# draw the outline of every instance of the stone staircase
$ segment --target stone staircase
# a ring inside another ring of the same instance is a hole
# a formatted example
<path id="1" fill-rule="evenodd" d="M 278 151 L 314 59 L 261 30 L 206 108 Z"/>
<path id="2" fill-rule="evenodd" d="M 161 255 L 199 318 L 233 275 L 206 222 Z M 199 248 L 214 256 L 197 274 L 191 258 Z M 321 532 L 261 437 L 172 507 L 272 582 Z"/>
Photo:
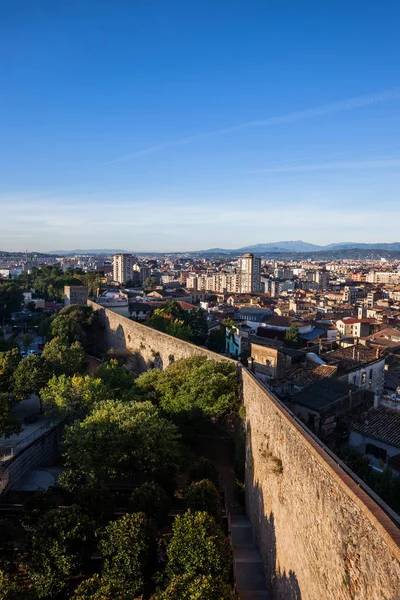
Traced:
<path id="1" fill-rule="evenodd" d="M 271 600 L 267 587 L 261 556 L 254 543 L 251 524 L 248 518 L 243 515 L 231 515 L 230 521 L 231 541 L 233 552 L 233 564 L 235 585 L 240 600 Z"/>

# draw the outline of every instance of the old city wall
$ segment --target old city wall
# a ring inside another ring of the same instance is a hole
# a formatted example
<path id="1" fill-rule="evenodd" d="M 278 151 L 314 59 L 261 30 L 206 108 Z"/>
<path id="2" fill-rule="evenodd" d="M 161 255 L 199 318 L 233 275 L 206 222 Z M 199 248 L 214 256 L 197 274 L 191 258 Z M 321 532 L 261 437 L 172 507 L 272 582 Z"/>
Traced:
<path id="1" fill-rule="evenodd" d="M 379 505 L 359 485 L 296 420 L 292 414 L 247 371 L 243 369 L 243 398 L 246 415 L 247 440 L 246 475 L 246 505 L 264 562 L 266 573 L 274 594 L 274 598 L 304 600 L 390 600 L 400 596 L 400 531 Z M 154 365 L 164 368 L 174 360 L 196 355 L 205 355 L 214 360 L 222 360 L 221 356 L 148 328 L 91 303 L 92 307 L 100 313 L 101 329 L 101 342 L 105 350 L 112 348 L 118 353 L 129 353 L 139 372 Z"/>

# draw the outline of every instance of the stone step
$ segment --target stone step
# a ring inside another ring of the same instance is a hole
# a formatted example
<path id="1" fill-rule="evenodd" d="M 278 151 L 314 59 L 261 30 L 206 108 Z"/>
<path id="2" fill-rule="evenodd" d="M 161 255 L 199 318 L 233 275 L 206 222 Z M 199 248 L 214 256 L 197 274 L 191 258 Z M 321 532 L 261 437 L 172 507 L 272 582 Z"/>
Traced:
<path id="1" fill-rule="evenodd" d="M 246 546 L 254 546 L 254 542 L 251 527 L 231 527 L 231 538 L 233 548 L 239 547 Z"/>
<path id="2" fill-rule="evenodd" d="M 233 552 L 233 557 L 235 562 L 248 563 L 262 563 L 262 559 L 256 547 L 253 545 L 248 547 L 246 546 L 242 547 L 240 546 L 234 547 Z"/>
<path id="3" fill-rule="evenodd" d="M 242 591 L 240 594 L 240 600 L 270 600 L 270 596 L 268 592 L 263 590 L 261 591 Z"/>
<path id="4" fill-rule="evenodd" d="M 260 562 L 253 563 L 245 562 L 239 562 L 234 561 L 234 570 L 236 587 L 239 593 L 239 597 L 242 598 L 242 592 L 259 591 L 267 592 L 267 587 L 264 572 L 263 564 Z"/>

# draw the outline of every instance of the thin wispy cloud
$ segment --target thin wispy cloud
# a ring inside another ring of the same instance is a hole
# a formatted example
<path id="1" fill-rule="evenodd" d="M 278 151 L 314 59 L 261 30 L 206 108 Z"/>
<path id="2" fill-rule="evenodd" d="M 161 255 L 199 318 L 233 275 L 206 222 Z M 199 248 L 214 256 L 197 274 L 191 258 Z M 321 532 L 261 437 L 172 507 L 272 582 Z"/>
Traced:
<path id="1" fill-rule="evenodd" d="M 296 164 L 285 167 L 277 167 L 255 170 L 251 171 L 252 174 L 263 173 L 277 173 L 306 172 L 321 171 L 349 169 L 349 170 L 356 169 L 369 169 L 392 168 L 400 167 L 400 158 L 392 158 L 394 159 L 376 160 L 368 161 L 342 162 L 319 164 L 300 165 Z"/>
<path id="2" fill-rule="evenodd" d="M 321 116 L 334 114 L 359 108 L 394 99 L 400 99 L 400 90 L 393 90 L 374 94 L 357 97 L 342 101 L 284 115 L 243 123 L 237 125 L 210 131 L 166 142 L 130 153 L 106 162 L 105 164 L 112 164 L 131 160 L 141 156 L 151 154 L 169 148 L 185 145 L 211 137 L 233 133 L 252 128 L 263 127 L 268 127 L 283 124 L 288 124 L 316 118 Z"/>

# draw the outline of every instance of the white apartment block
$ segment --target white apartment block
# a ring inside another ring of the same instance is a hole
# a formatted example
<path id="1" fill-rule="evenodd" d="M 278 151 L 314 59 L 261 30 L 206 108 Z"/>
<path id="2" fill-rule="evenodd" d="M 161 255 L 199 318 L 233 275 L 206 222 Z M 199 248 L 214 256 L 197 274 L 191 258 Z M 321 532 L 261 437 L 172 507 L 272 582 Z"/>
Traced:
<path id="1" fill-rule="evenodd" d="M 121 284 L 125 284 L 125 283 L 133 278 L 133 266 L 136 261 L 135 257 L 130 254 L 116 254 L 113 258 L 113 280 Z"/>
<path id="2" fill-rule="evenodd" d="M 370 271 L 367 276 L 366 280 L 368 283 L 381 284 L 396 284 L 400 283 L 400 272 L 382 271 L 383 272 Z"/>
<path id="3" fill-rule="evenodd" d="M 247 293 L 260 292 L 261 288 L 261 259 L 256 257 L 250 253 L 245 253 L 239 260 L 239 272 L 240 284 L 239 293 Z"/>

